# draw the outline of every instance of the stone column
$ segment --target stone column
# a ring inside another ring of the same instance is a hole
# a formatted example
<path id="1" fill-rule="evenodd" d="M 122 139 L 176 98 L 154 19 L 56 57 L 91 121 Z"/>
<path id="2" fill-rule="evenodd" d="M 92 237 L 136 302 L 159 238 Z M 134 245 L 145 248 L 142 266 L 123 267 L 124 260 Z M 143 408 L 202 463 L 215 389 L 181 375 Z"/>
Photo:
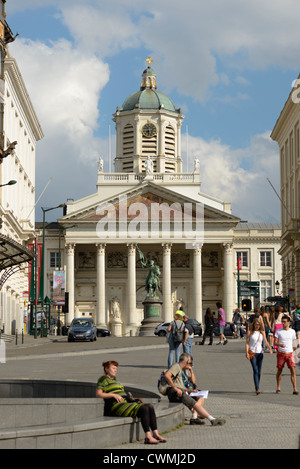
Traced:
<path id="1" fill-rule="evenodd" d="M 101 328 L 107 328 L 106 321 L 106 314 L 105 307 L 106 303 L 105 286 L 105 244 L 96 244 L 97 250 L 97 294 L 96 317 L 96 325 Z"/>
<path id="2" fill-rule="evenodd" d="M 223 243 L 224 251 L 224 297 L 223 306 L 225 313 L 226 321 L 231 321 L 233 313 L 234 296 L 233 287 L 233 251 L 231 243 Z"/>
<path id="3" fill-rule="evenodd" d="M 67 262 L 66 283 L 66 291 L 69 292 L 69 311 L 66 316 L 66 321 L 69 325 L 74 318 L 75 304 L 75 290 L 74 271 L 75 265 L 74 260 L 75 246 L 74 242 L 66 245 Z"/>
<path id="4" fill-rule="evenodd" d="M 200 244 L 194 248 L 193 253 L 193 284 L 194 306 L 194 311 L 195 317 L 198 321 L 203 323 L 202 300 L 202 245 Z"/>
<path id="5" fill-rule="evenodd" d="M 135 334 L 137 328 L 136 305 L 136 248 L 135 244 L 128 244 L 128 268 L 127 303 L 127 316 L 126 331 L 129 332 L 132 330 Z"/>
<path id="6" fill-rule="evenodd" d="M 173 317 L 172 311 L 171 284 L 171 244 L 162 244 L 163 248 L 163 315 L 162 320 L 166 322 L 172 321 Z"/>

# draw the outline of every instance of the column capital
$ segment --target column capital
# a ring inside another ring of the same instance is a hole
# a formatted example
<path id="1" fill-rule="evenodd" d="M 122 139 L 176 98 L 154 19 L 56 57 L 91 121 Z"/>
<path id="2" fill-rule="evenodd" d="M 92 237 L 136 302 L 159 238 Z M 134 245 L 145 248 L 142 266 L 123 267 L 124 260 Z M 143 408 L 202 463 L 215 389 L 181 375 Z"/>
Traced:
<path id="1" fill-rule="evenodd" d="M 223 243 L 223 247 L 225 252 L 227 253 L 231 253 L 232 252 L 233 244 L 232 242 L 227 242 L 229 243 Z"/>
<path id="2" fill-rule="evenodd" d="M 96 244 L 97 252 L 99 254 L 105 254 L 105 252 L 106 244 L 102 243 L 97 244 L 99 243 Z"/>
<path id="3" fill-rule="evenodd" d="M 203 243 L 196 243 L 194 244 L 193 245 L 193 250 L 194 254 L 201 254 L 202 252 Z"/>
<path id="4" fill-rule="evenodd" d="M 67 255 L 69 255 L 74 254 L 74 250 L 76 245 L 75 243 L 67 243 L 65 246 Z"/>
<path id="5" fill-rule="evenodd" d="M 132 243 L 128 243 L 130 244 L 127 244 L 128 252 L 128 254 L 135 254 L 136 250 L 136 244 Z"/>
<path id="6" fill-rule="evenodd" d="M 171 251 L 172 243 L 162 243 L 162 248 L 163 246 L 164 253 L 170 253 Z"/>

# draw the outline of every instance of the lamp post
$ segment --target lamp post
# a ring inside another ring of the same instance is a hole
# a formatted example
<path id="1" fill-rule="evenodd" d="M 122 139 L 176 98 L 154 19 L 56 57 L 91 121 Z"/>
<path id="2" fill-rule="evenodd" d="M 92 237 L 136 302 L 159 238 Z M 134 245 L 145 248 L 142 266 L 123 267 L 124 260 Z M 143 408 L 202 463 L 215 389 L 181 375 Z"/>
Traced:
<path id="1" fill-rule="evenodd" d="M 5 184 L 1 184 L 0 187 L 8 186 L 9 185 L 13 185 L 17 183 L 17 181 L 15 180 L 10 180 L 9 182 Z"/>
<path id="2" fill-rule="evenodd" d="M 42 303 L 42 307 L 43 306 L 44 298 L 44 284 L 45 264 L 45 216 L 46 212 L 59 208 L 64 208 L 65 204 L 58 205 L 58 206 L 46 209 L 42 207 L 43 215 L 43 235 L 42 256 L 41 264 L 40 283 L 40 287 L 39 298 Z M 41 316 L 41 337 L 42 335 L 43 329 L 43 325 L 42 314 Z"/>
<path id="3" fill-rule="evenodd" d="M 59 272 L 61 269 L 61 239 L 62 233 L 66 228 L 62 226 L 59 226 Z M 60 335 L 60 311 L 62 307 L 60 306 L 58 306 L 58 325 L 59 323 L 58 330 L 58 335 Z M 68 227 L 67 228 L 71 229 L 71 228 L 79 226 L 76 224 L 74 224 Z M 66 291 L 65 293 L 67 293 Z"/>

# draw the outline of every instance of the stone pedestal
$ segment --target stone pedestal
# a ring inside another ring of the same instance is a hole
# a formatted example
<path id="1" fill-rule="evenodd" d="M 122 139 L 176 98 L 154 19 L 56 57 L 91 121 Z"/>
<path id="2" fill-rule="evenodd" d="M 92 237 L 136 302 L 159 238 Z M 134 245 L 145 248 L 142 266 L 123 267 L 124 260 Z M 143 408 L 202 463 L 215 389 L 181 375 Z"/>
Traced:
<path id="1" fill-rule="evenodd" d="M 122 328 L 123 322 L 118 318 L 111 318 L 110 323 L 110 329 L 113 336 L 118 337 L 122 337 Z"/>
<path id="2" fill-rule="evenodd" d="M 150 297 L 145 299 L 143 303 L 144 307 L 144 319 L 140 329 L 139 336 L 154 336 L 154 330 L 157 325 L 162 322 L 161 319 L 162 301 L 157 297 Z"/>

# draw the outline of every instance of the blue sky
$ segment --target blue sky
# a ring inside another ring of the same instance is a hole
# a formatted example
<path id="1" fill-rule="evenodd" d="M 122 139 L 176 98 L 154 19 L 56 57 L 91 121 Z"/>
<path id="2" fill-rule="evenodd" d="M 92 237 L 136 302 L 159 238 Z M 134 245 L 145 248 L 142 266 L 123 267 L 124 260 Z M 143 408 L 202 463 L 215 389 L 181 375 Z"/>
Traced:
<path id="1" fill-rule="evenodd" d="M 40 195 L 51 176 L 52 180 L 37 207 L 36 219 L 41 220 L 42 214 L 41 207 L 54 207 L 70 198 L 77 199 L 96 192 L 97 162 L 100 155 L 108 172 L 108 137 L 110 125 L 113 152 L 115 131 L 111 116 L 128 95 L 139 89 L 146 58 L 150 55 L 153 59 L 152 68 L 156 71 L 159 90 L 169 95 L 177 107 L 181 107 L 185 116 L 182 128 L 182 155 L 184 159 L 184 169 L 191 169 L 193 158 L 199 158 L 203 192 L 224 200 L 232 200 L 232 213 L 248 221 L 280 221 L 279 200 L 267 181 L 268 177 L 279 192 L 279 168 L 277 144 L 270 140 L 269 135 L 290 92 L 292 81 L 298 77 L 300 60 L 298 22 L 300 6 L 296 0 L 212 0 L 208 3 L 202 0 L 153 0 L 147 8 L 137 0 L 26 0 L 8 0 L 6 6 L 8 23 L 14 34 L 19 33 L 18 39 L 10 46 L 10 53 L 16 58 L 45 135 L 37 147 L 36 182 L 36 197 Z M 61 215 L 59 211 L 49 212 L 49 220 Z M 188 164 L 186 152 L 188 135 Z"/>

